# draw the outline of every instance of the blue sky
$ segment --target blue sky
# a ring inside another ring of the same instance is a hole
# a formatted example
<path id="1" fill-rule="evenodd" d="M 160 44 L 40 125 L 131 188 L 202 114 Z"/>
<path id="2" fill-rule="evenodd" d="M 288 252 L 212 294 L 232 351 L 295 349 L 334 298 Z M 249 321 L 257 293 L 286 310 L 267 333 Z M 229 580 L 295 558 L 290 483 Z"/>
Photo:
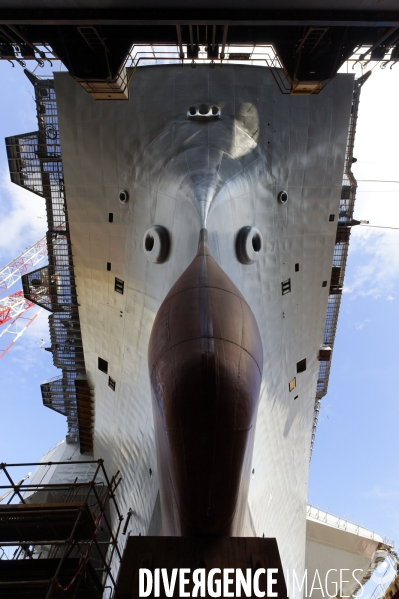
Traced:
<path id="1" fill-rule="evenodd" d="M 356 227 L 353 231 L 328 393 L 323 400 L 310 470 L 309 503 L 364 525 L 399 542 L 399 485 L 397 474 L 396 440 L 399 417 L 398 387 L 399 327 L 398 311 L 399 271 L 399 231 Z M 0 461 L 15 462 L 40 459 L 43 453 L 65 436 L 66 424 L 64 417 L 42 407 L 40 383 L 61 372 L 53 367 L 51 354 L 39 347 L 41 338 L 48 342 L 47 312 L 43 311 L 32 325 L 0 362 Z M 399 180 L 397 144 L 399 133 L 397 102 L 399 95 L 399 67 L 383 71 L 377 66 L 362 92 L 355 151 L 358 162 L 353 166 L 359 185 L 355 216 L 376 225 L 399 227 L 399 184 L 380 184 L 359 181 L 365 179 Z M 44 235 L 46 226 L 44 201 L 10 183 L 4 143 L 0 141 L 0 262 L 2 266 Z M 37 126 L 31 85 L 19 67 L 0 61 L 2 92 L 0 99 L 0 140 L 9 135 L 36 130 Z M 0 341 L 0 350 L 7 344 L 3 337 Z"/>
<path id="2" fill-rule="evenodd" d="M 399 230 L 379 229 L 359 226 L 353 229 L 329 385 L 327 396 L 323 399 L 310 471 L 309 502 L 315 505 L 368 527 L 399 542 L 399 483 L 396 473 L 397 459 L 396 444 L 399 416 L 398 388 L 399 328 L 398 294 L 399 288 Z M 355 218 L 369 220 L 372 225 L 399 227 L 399 184 L 367 182 L 363 180 L 399 180 L 397 142 L 399 131 L 397 101 L 399 89 L 399 69 L 382 70 L 377 66 L 362 90 L 354 155 L 359 160 L 352 167 L 358 182 Z"/>

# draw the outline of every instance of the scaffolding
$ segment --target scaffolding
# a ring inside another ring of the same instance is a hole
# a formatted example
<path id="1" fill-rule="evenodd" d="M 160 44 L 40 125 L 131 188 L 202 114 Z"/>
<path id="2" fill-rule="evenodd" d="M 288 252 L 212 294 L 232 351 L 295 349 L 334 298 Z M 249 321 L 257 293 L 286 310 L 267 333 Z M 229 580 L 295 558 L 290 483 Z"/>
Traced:
<path id="1" fill-rule="evenodd" d="M 22 282 L 25 298 L 52 313 L 49 320 L 51 347 L 47 349 L 52 352 L 54 365 L 63 371 L 58 380 L 63 382 L 46 381 L 42 386 L 43 404 L 60 412 L 61 395 L 64 394 L 63 414 L 67 416 L 68 429 L 67 442 L 80 442 L 81 452 L 91 452 L 93 448 L 91 429 L 92 423 L 92 399 L 85 408 L 84 424 L 86 433 L 83 440 L 79 437 L 78 408 L 78 393 L 73 391 L 72 380 L 86 378 L 86 373 L 80 325 L 66 202 L 54 83 L 52 79 L 41 80 L 30 74 L 29 78 L 34 86 L 39 131 L 12 136 L 5 139 L 11 179 L 14 183 L 44 198 L 46 206 L 48 229 L 46 237 L 48 265 L 23 275 Z"/>
<path id="2" fill-rule="evenodd" d="M 117 541 L 123 517 L 120 513 L 115 494 L 121 480 L 119 470 L 110 480 L 101 460 L 13 464 L 0 464 L 0 472 L 8 482 L 0 487 L 0 594 L 5 599 L 27 596 L 31 598 L 49 599 L 53 597 L 101 598 L 105 588 L 114 590 L 115 582 L 110 565 L 114 558 L 122 560 Z M 11 473 L 32 466 L 40 467 L 29 484 L 24 477 L 16 483 Z M 35 481 L 41 474 L 41 469 L 56 466 L 57 476 L 48 477 L 45 471 L 40 482 Z M 75 468 L 86 467 L 87 476 L 80 483 Z M 110 510 L 115 514 L 115 526 L 111 525 Z M 8 499 L 4 504 L 1 499 Z"/>
<path id="3" fill-rule="evenodd" d="M 66 441 L 69 443 L 76 443 L 79 439 L 79 431 L 77 407 L 75 381 L 75 377 L 73 372 L 65 370 L 62 375 L 51 378 L 45 381 L 41 386 L 43 405 L 67 417 L 67 423 L 68 431 Z"/>
<path id="4" fill-rule="evenodd" d="M 331 366 L 331 360 L 337 326 L 348 253 L 350 236 L 356 196 L 357 183 L 351 169 L 353 161 L 353 154 L 361 88 L 372 72 L 369 72 L 355 81 L 354 86 L 350 121 L 345 158 L 345 164 L 337 228 L 336 242 L 334 248 L 332 270 L 327 306 L 325 326 L 323 336 L 323 348 L 319 356 L 320 363 L 317 383 L 310 451 L 311 457 L 314 443 L 316 430 L 322 398 L 326 396 Z"/>

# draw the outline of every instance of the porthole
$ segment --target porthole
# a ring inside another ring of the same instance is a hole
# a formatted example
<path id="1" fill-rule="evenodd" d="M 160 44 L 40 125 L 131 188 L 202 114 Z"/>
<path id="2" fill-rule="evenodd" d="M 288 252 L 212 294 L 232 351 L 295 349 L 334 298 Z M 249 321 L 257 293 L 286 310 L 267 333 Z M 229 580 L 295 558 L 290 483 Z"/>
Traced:
<path id="1" fill-rule="evenodd" d="M 288 194 L 285 190 L 281 190 L 278 194 L 277 198 L 280 204 L 286 204 L 288 200 Z"/>
<path id="2" fill-rule="evenodd" d="M 165 262 L 168 257 L 170 246 L 170 241 L 169 234 L 166 228 L 160 225 L 154 225 L 145 232 L 143 240 L 143 250 L 148 260 L 154 263 L 159 264 Z"/>
<path id="3" fill-rule="evenodd" d="M 255 234 L 252 238 L 252 244 L 253 250 L 258 254 L 261 248 L 261 240 L 259 234 Z"/>
<path id="4" fill-rule="evenodd" d="M 154 246 L 154 236 L 150 233 L 148 233 L 145 238 L 145 249 L 147 252 L 151 252 Z"/>
<path id="5" fill-rule="evenodd" d="M 256 227 L 246 226 L 239 230 L 236 241 L 236 251 L 238 260 L 243 264 L 247 264 L 247 265 L 255 263 L 260 257 L 263 247 L 263 240 L 261 232 Z"/>
<path id="6" fill-rule="evenodd" d="M 119 193 L 119 201 L 124 204 L 125 204 L 128 202 L 129 198 L 129 194 L 127 190 L 120 190 Z"/>

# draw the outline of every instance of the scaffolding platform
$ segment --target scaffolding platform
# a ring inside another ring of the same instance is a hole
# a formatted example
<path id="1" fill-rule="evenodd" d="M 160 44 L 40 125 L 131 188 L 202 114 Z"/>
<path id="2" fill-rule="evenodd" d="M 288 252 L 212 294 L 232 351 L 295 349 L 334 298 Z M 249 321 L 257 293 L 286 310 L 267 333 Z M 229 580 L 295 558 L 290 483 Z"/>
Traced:
<path id="1" fill-rule="evenodd" d="M 117 540 L 123 518 L 116 503 L 116 490 L 121 480 L 119 472 L 109 480 L 102 460 L 56 462 L 19 464 L 0 464 L 0 472 L 9 484 L 0 486 L 0 595 L 2 599 L 25 597 L 45 599 L 60 597 L 81 599 L 102 598 L 105 587 L 114 589 L 115 581 L 111 569 L 112 560 L 122 560 Z M 38 465 L 38 470 L 29 483 L 26 477 L 14 482 L 13 477 L 20 467 L 24 468 Z"/>
<path id="2" fill-rule="evenodd" d="M 78 524 L 74 529 L 73 540 L 84 539 L 91 539 L 95 531 L 95 525 L 88 506 L 84 503 L 60 504 L 53 503 L 51 504 L 16 504 L 0 506 L 0 542 L 20 541 L 25 543 L 28 541 L 37 542 L 43 539 L 50 541 L 68 538 L 80 511 L 82 511 Z"/>
<path id="3" fill-rule="evenodd" d="M 61 559 L 26 559 L 8 561 L 0 560 L 0 596 L 4 599 L 15 599 L 25 597 L 32 599 L 46 599 L 49 587 L 60 563 Z M 57 579 L 57 584 L 53 589 L 51 597 L 58 598 L 58 597 L 79 599 L 100 599 L 103 595 L 103 587 L 101 581 L 90 562 L 86 564 L 84 575 L 79 577 L 79 581 L 69 586 L 79 568 L 79 558 L 69 558 L 64 561 L 63 567 Z"/>

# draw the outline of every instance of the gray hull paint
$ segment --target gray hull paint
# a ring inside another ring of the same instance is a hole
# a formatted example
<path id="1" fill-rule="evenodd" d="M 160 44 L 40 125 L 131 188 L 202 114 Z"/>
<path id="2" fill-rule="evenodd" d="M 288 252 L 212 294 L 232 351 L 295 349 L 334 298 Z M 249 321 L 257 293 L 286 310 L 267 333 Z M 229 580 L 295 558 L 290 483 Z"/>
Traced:
<path id="1" fill-rule="evenodd" d="M 148 341 L 155 315 L 164 297 L 195 255 L 199 231 L 206 218 L 212 254 L 250 304 L 258 323 L 264 350 L 263 378 L 255 439 L 248 523 L 243 533 L 277 537 L 284 568 L 295 568 L 299 575 L 304 566 L 307 486 L 311 434 L 318 367 L 317 354 L 322 341 L 328 292 L 321 282 L 330 279 L 353 85 L 352 75 L 339 75 L 320 95 L 305 97 L 282 96 L 267 68 L 237 66 L 182 68 L 177 65 L 139 68 L 130 84 L 130 99 L 126 102 L 95 102 L 66 74 L 55 75 L 64 170 L 84 349 L 89 378 L 95 389 L 95 457 L 104 457 L 108 471 L 120 469 L 124 478 L 120 492 L 122 511 L 135 510 L 130 525 L 132 534 L 147 534 L 158 492 L 150 387 L 147 362 Z M 235 254 L 235 237 L 241 226 L 254 225 L 262 232 L 264 242 L 259 261 L 251 265 L 240 265 Z M 167 228 L 171 237 L 171 252 L 165 265 L 148 262 L 142 247 L 144 232 L 155 223 Z M 186 120 L 189 106 L 204 102 L 221 108 L 221 119 L 207 123 Z M 109 374 L 116 382 L 115 392 L 108 385 L 108 377 L 97 369 L 98 356 L 109 362 Z M 130 200 L 125 206 L 117 201 L 120 188 L 129 190 Z M 115 276 L 126 282 L 123 296 L 114 291 Z M 280 189 L 288 190 L 289 200 L 283 207 L 276 199 Z M 296 374 L 296 362 L 307 358 L 307 371 Z M 282 296 L 281 282 L 291 279 L 291 292 Z M 296 388 L 289 393 L 288 383 L 296 376 Z M 114 213 L 114 223 L 108 223 L 108 213 Z M 329 222 L 329 214 L 335 214 L 335 222 Z M 111 262 L 111 273 L 105 268 Z"/>

